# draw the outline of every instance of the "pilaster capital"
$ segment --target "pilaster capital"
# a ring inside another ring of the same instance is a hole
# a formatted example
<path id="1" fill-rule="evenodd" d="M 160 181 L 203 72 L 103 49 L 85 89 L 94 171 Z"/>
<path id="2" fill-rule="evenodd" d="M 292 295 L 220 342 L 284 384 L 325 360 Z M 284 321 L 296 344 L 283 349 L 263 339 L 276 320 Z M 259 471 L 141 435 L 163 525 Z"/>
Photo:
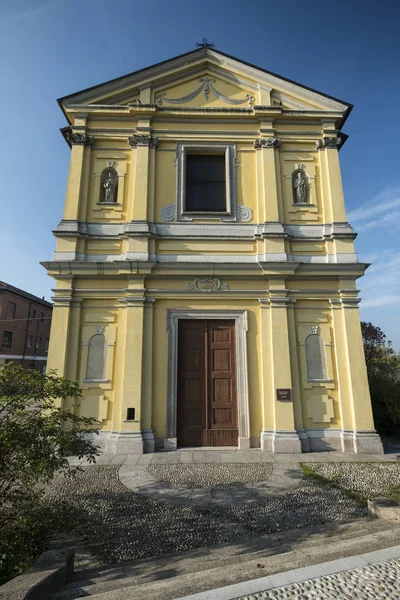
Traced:
<path id="1" fill-rule="evenodd" d="M 317 150 L 321 150 L 326 148 L 331 149 L 336 149 L 340 146 L 341 142 L 341 138 L 339 137 L 327 137 L 322 139 L 315 142 L 315 146 Z"/>
<path id="2" fill-rule="evenodd" d="M 256 139 L 254 142 L 254 147 L 257 151 L 258 150 L 262 148 L 279 148 L 282 142 L 279 138 L 275 137 L 270 137 L 268 138 L 264 138 Z"/>
<path id="3" fill-rule="evenodd" d="M 73 132 L 69 132 L 68 134 L 67 132 L 67 141 L 73 145 L 77 145 L 92 146 L 94 142 L 94 140 L 93 136 L 90 136 L 84 133 Z"/>
<path id="4" fill-rule="evenodd" d="M 128 142 L 132 148 L 136 148 L 139 146 L 146 146 L 150 148 L 157 148 L 158 144 L 158 138 L 149 134 L 148 135 L 140 134 L 134 134 L 128 138 Z"/>

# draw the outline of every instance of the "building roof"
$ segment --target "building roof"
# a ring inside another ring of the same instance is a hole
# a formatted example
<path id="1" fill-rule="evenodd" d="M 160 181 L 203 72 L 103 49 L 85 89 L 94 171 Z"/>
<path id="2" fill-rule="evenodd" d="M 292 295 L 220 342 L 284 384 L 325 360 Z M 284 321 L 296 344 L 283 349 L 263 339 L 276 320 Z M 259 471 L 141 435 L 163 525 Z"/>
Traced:
<path id="1" fill-rule="evenodd" d="M 341 104 L 346 108 L 343 118 L 339 126 L 342 127 L 354 105 L 344 101 L 287 78 L 268 70 L 237 58 L 214 48 L 199 48 L 171 58 L 108 81 L 62 97 L 57 100 L 61 109 L 68 120 L 64 105 L 65 101 L 67 101 L 82 94 L 86 94 L 105 86 L 128 79 L 139 76 L 153 69 L 156 71 L 159 67 L 165 66 L 175 61 L 178 61 L 184 58 L 199 56 L 210 57 L 214 55 L 219 55 L 256 70 L 262 73 L 267 74 L 284 81 L 319 95 L 322 97 Z"/>
<path id="2" fill-rule="evenodd" d="M 40 304 L 49 308 L 53 308 L 53 304 L 47 301 L 43 298 L 40 298 L 36 296 L 2 281 L 0 281 L 0 293 L 7 291 L 13 294 L 20 296 L 36 303 Z"/>

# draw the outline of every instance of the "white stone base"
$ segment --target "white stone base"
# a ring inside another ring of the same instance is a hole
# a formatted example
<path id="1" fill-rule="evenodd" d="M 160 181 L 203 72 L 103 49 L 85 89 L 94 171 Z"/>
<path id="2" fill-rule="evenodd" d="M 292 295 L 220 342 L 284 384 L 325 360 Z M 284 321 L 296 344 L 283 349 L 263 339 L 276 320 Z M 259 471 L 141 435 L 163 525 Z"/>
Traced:
<path id="1" fill-rule="evenodd" d="M 308 436 L 305 430 L 300 428 L 297 432 L 301 445 L 301 450 L 303 453 L 310 452 L 310 441 Z"/>
<path id="2" fill-rule="evenodd" d="M 342 432 L 340 429 L 305 429 L 305 432 L 309 440 L 310 451 L 313 452 L 338 451 L 342 450 L 341 436 Z"/>
<path id="3" fill-rule="evenodd" d="M 250 442 L 250 438 L 239 438 L 238 443 L 238 449 L 243 450 L 245 450 L 250 449 L 251 445 Z"/>
<path id="4" fill-rule="evenodd" d="M 298 435 L 296 431 L 275 431 L 273 437 L 272 444 L 273 452 L 276 453 L 289 453 L 287 454 L 296 453 L 294 454 L 301 453 L 301 442 Z"/>
<path id="5" fill-rule="evenodd" d="M 382 443 L 380 437 L 375 430 L 360 430 L 354 432 L 354 451 L 358 454 L 383 454 L 384 452 Z"/>
<path id="6" fill-rule="evenodd" d="M 155 451 L 155 441 L 153 431 L 149 430 L 145 430 L 140 432 L 103 431 L 100 431 L 98 435 L 90 436 L 96 446 L 98 446 L 101 453 L 110 454 L 141 454 Z"/>
<path id="7" fill-rule="evenodd" d="M 302 453 L 302 446 L 297 431 L 278 431 L 264 430 L 261 434 L 260 442 L 262 451 L 277 453 Z"/>

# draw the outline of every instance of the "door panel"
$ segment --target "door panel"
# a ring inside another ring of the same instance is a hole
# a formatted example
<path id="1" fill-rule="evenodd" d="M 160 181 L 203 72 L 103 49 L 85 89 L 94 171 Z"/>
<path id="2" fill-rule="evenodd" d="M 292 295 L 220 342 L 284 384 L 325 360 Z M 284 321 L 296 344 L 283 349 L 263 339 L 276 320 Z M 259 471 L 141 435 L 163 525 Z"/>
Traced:
<path id="1" fill-rule="evenodd" d="M 209 446 L 228 445 L 237 446 L 238 440 L 236 379 L 235 321 L 197 320 L 183 320 L 179 322 L 178 345 L 178 446 Z"/>

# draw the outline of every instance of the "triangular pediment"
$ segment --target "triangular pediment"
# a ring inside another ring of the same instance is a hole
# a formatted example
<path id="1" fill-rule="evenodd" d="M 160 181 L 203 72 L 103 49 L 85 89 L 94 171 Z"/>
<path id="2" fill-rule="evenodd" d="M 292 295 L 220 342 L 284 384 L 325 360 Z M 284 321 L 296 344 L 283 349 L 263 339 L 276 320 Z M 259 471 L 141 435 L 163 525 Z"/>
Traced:
<path id="1" fill-rule="evenodd" d="M 336 111 L 345 114 L 351 108 L 349 104 L 265 70 L 215 50 L 206 48 L 194 51 L 94 87 L 60 99 L 59 102 L 64 110 L 79 105 L 125 106 L 132 103 L 153 104 L 162 107 L 177 107 L 200 108 L 231 107 L 246 108 L 254 106 L 280 106 L 289 110 L 301 110 Z"/>

